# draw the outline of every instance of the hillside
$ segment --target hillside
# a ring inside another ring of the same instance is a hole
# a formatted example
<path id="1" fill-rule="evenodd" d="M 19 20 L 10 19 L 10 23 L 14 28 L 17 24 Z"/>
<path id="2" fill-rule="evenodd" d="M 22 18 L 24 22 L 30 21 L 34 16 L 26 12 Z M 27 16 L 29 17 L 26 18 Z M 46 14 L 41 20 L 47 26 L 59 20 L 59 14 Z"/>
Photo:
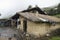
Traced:
<path id="1" fill-rule="evenodd" d="M 47 7 L 43 8 L 43 11 L 47 13 L 49 15 L 53 16 L 60 17 L 60 10 L 59 12 L 60 9 L 58 8 L 59 4 L 58 5 Z"/>

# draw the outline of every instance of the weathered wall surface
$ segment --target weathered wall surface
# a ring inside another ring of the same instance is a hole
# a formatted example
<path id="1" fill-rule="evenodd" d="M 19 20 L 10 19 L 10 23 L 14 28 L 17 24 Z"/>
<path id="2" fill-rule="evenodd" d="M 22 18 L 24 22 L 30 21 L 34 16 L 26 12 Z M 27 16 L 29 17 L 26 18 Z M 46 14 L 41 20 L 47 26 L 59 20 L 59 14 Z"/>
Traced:
<path id="1" fill-rule="evenodd" d="M 44 35 L 52 31 L 52 30 L 56 30 L 56 29 L 60 28 L 60 24 L 50 25 L 52 24 L 46 23 L 36 23 L 29 21 L 27 21 L 27 32 L 31 34 L 38 35 L 36 36 L 43 35 Z M 21 24 L 20 25 L 20 29 L 23 30 L 23 20 L 25 19 L 20 17 Z"/>
<path id="2" fill-rule="evenodd" d="M 18 28 L 22 30 L 23 32 L 23 22 L 24 18 L 20 17 L 19 19 L 20 21 L 20 25 L 18 25 Z"/>
<path id="3" fill-rule="evenodd" d="M 48 31 L 48 27 L 49 29 L 48 25 L 47 25 L 44 23 L 39 23 L 29 22 L 29 20 L 27 25 L 28 25 L 27 31 L 32 34 L 38 35 L 42 35 L 47 33 Z"/>
<path id="4" fill-rule="evenodd" d="M 56 29 L 60 28 L 60 25 L 59 24 L 55 24 L 55 26 L 50 24 L 44 23 L 36 23 L 28 21 L 28 25 L 27 23 L 28 26 L 27 31 L 32 34 L 39 35 L 37 36 L 41 35 L 44 35 L 52 31 L 52 30 L 56 30 Z"/>

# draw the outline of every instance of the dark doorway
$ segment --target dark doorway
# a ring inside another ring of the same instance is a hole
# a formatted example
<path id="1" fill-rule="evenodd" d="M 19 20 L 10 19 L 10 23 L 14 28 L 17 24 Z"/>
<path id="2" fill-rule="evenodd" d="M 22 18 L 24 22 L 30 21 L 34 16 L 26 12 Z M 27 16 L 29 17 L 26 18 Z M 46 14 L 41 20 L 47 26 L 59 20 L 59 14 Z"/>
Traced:
<path id="1" fill-rule="evenodd" d="M 23 22 L 23 30 L 26 34 L 27 30 L 27 19 L 24 19 Z"/>

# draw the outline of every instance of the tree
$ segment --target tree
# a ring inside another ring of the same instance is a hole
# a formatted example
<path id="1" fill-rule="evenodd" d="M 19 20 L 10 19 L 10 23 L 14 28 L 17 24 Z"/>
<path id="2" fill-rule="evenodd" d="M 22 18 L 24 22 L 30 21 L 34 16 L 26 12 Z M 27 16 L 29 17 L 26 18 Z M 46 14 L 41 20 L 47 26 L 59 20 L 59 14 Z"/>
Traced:
<path id="1" fill-rule="evenodd" d="M 60 12 L 60 3 L 59 3 L 57 8 L 59 8 L 57 10 L 59 14 Z"/>
<path id="2" fill-rule="evenodd" d="M 53 15 L 54 11 L 53 9 L 50 9 L 48 15 Z"/>

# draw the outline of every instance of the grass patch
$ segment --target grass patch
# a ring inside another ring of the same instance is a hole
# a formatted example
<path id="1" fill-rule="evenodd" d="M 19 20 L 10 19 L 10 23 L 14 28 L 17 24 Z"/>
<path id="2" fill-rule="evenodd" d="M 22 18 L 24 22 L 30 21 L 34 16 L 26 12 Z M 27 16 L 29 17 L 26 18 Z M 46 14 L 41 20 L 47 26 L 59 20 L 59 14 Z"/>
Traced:
<path id="1" fill-rule="evenodd" d="M 54 16 L 60 17 L 60 14 L 58 14 Z"/>
<path id="2" fill-rule="evenodd" d="M 56 14 L 54 15 L 50 15 L 52 16 L 59 17 L 60 19 L 60 14 Z"/>
<path id="3" fill-rule="evenodd" d="M 49 40 L 60 40 L 60 37 L 58 36 L 54 37 L 53 37 Z"/>

